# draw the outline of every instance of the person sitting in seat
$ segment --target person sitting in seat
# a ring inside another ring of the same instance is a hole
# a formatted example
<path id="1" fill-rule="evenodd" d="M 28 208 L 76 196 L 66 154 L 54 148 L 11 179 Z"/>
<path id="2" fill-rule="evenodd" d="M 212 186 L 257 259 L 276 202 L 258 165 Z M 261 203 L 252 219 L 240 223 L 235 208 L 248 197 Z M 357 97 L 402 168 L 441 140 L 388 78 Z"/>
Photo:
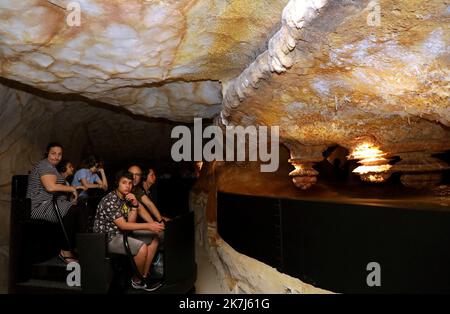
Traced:
<path id="1" fill-rule="evenodd" d="M 141 218 L 148 222 L 155 220 L 159 222 L 169 221 L 169 218 L 162 216 L 154 203 L 151 198 L 150 188 L 156 181 L 156 176 L 153 169 L 150 168 L 148 173 L 145 177 L 145 180 L 141 183 L 143 173 L 140 167 L 136 165 L 132 165 L 134 166 L 129 167 L 128 171 L 133 174 L 133 193 L 141 204 L 138 213 Z M 149 215 L 149 211 L 153 215 L 151 216 Z"/>
<path id="2" fill-rule="evenodd" d="M 157 195 L 155 195 L 155 191 L 152 192 L 152 187 L 156 182 L 157 178 L 156 177 L 156 173 L 154 169 L 150 167 L 145 171 L 144 172 L 142 179 L 142 187 L 144 191 L 145 195 L 149 200 L 150 202 L 145 205 L 149 208 L 153 208 L 152 212 L 159 213 L 159 212 L 156 205 L 156 199 Z M 161 216 L 163 221 L 169 221 L 170 219 L 169 217 L 159 215 Z"/>
<path id="3" fill-rule="evenodd" d="M 97 233 L 104 233 L 107 237 L 107 247 L 109 252 L 112 253 L 127 255 L 123 242 L 123 232 L 134 231 L 132 236 L 128 237 L 129 246 L 138 270 L 143 280 L 136 275 L 131 279 L 133 289 L 142 289 L 148 291 L 153 291 L 157 289 L 161 286 L 160 282 L 151 283 L 149 280 L 149 273 L 151 264 L 156 252 L 159 243 L 158 238 L 155 234 L 164 231 L 164 224 L 154 222 L 136 223 L 137 214 L 137 210 L 139 203 L 134 194 L 131 193 L 132 187 L 133 175 L 127 171 L 122 170 L 116 175 L 115 190 L 109 193 L 100 201 L 95 218 L 93 231 Z"/>
<path id="4" fill-rule="evenodd" d="M 108 184 L 106 176 L 103 167 L 99 166 L 99 161 L 94 156 L 90 156 L 83 161 L 81 168 L 75 174 L 72 182 L 72 186 L 83 186 L 87 189 L 94 189 L 96 188 L 103 189 L 105 192 L 108 188 Z M 79 200 L 82 201 L 87 200 L 88 196 L 87 190 L 79 194 Z M 97 172 L 101 174 L 102 179 L 98 176 Z"/>
<path id="5" fill-rule="evenodd" d="M 83 207 L 77 205 L 73 202 L 68 201 L 63 193 L 73 193 L 76 200 L 77 190 L 86 190 L 83 186 L 76 187 L 66 185 L 64 179 L 57 170 L 56 167 L 62 158 L 63 148 L 61 144 L 56 142 L 48 143 L 44 159 L 37 162 L 34 166 L 28 178 L 28 183 L 26 197 L 31 199 L 31 218 L 43 220 L 53 223 L 59 223 L 58 218 L 53 203 L 53 198 L 56 193 L 57 197 L 57 204 L 61 213 L 63 223 L 69 239 L 69 244 L 65 239 L 61 241 L 61 250 L 58 257 L 65 263 L 76 262 L 72 246 L 75 242 L 75 234 L 78 232 L 83 232 L 86 224 L 85 211 Z"/>
<path id="6" fill-rule="evenodd" d="M 58 171 L 64 179 L 66 185 L 70 186 L 69 180 L 70 180 L 74 173 L 74 168 L 73 163 L 66 159 L 62 159 L 58 164 L 56 167 Z M 66 193 L 67 200 L 71 201 L 76 202 L 77 198 L 74 194 L 70 193 Z"/>
<path id="7" fill-rule="evenodd" d="M 69 182 L 70 178 L 73 176 L 74 172 L 74 167 L 71 161 L 70 161 L 66 159 L 62 159 L 58 164 L 56 167 L 58 171 L 62 176 L 65 180 L 66 185 L 70 185 Z"/>

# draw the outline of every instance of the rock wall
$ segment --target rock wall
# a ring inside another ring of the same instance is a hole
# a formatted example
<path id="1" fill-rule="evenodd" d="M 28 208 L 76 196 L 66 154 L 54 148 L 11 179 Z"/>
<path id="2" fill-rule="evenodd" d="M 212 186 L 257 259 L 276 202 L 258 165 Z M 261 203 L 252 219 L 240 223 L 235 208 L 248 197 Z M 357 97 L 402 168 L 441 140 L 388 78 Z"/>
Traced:
<path id="1" fill-rule="evenodd" d="M 0 292 L 6 292 L 7 287 L 9 235 L 9 224 L 11 177 L 15 174 L 26 174 L 31 168 L 32 162 L 41 159 L 47 143 L 53 138 L 55 121 L 54 117 L 62 108 L 56 103 L 44 103 L 39 99 L 28 94 L 0 85 L 0 198 Z"/>
<path id="2" fill-rule="evenodd" d="M 221 289 L 230 293 L 243 293 L 247 294 L 264 293 L 280 293 L 288 294 L 295 293 L 306 294 L 311 293 L 316 294 L 329 293 L 329 292 L 304 283 L 300 280 L 279 272 L 274 268 L 267 265 L 255 259 L 239 253 L 224 241 L 217 232 L 217 225 L 213 222 L 208 222 L 206 218 L 210 197 L 208 193 L 193 193 L 190 205 L 195 212 L 196 220 L 196 243 L 204 247 L 208 254 L 209 259 L 216 269 L 221 285 Z"/>
<path id="3" fill-rule="evenodd" d="M 222 290 L 231 293 L 282 293 L 286 294 L 295 293 L 311 293 L 318 294 L 331 292 L 320 289 L 305 283 L 298 279 L 279 272 L 275 269 L 255 259 L 242 254 L 236 251 L 221 238 L 217 231 L 216 202 L 217 190 L 245 194 L 251 194 L 268 195 L 276 194 L 281 190 L 290 191 L 291 195 L 298 192 L 285 175 L 290 166 L 285 158 L 279 170 L 274 173 L 259 173 L 259 166 L 256 162 L 240 165 L 232 163 L 215 162 L 204 165 L 199 180 L 190 195 L 190 208 L 195 211 L 196 243 L 202 246 L 206 251 L 211 262 L 216 269 Z M 281 154 L 287 157 L 288 153 L 286 149 L 282 149 Z"/>

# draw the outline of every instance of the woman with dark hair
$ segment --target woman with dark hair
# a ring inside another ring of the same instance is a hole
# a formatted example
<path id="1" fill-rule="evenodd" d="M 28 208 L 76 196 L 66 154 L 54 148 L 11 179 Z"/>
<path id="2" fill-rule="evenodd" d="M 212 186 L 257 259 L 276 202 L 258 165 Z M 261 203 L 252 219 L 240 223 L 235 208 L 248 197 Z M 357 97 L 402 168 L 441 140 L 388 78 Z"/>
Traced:
<path id="1" fill-rule="evenodd" d="M 64 179 L 66 185 L 70 185 L 69 181 L 72 177 L 74 173 L 74 167 L 71 161 L 70 161 L 66 159 L 62 159 L 56 167 L 56 168 L 61 175 Z M 65 193 L 68 201 L 69 200 L 75 202 L 76 202 L 77 198 L 77 196 L 71 193 Z"/>
<path id="2" fill-rule="evenodd" d="M 63 223 L 69 238 L 69 243 L 62 241 L 59 258 L 66 263 L 76 261 L 73 254 L 71 244 L 75 243 L 75 236 L 76 232 L 82 231 L 85 226 L 84 211 L 72 202 L 68 201 L 63 193 L 73 193 L 76 199 L 76 194 L 77 190 L 84 190 L 84 187 L 75 187 L 66 185 L 64 179 L 56 168 L 62 158 L 63 148 L 61 144 L 56 142 L 48 143 L 44 159 L 37 162 L 34 166 L 28 178 L 27 197 L 31 199 L 31 218 L 45 220 L 54 223 L 58 223 L 58 219 L 53 204 L 53 198 L 56 194 L 57 200 L 57 204 L 61 214 Z"/>
<path id="3" fill-rule="evenodd" d="M 87 189 L 97 188 L 102 189 L 106 191 L 108 188 L 108 184 L 104 169 L 103 170 L 102 162 L 93 156 L 90 156 L 82 162 L 81 168 L 75 174 L 72 182 L 72 186 L 83 186 Z M 88 197 L 87 192 L 82 192 L 79 196 L 80 199 L 84 199 Z M 101 178 L 98 176 L 97 172 L 100 172 Z"/>

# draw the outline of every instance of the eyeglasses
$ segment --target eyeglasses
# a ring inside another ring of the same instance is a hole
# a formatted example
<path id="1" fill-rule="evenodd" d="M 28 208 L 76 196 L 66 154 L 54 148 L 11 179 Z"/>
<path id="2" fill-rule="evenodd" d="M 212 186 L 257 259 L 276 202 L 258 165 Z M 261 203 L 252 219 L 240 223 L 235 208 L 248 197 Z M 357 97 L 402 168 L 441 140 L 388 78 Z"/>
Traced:
<path id="1" fill-rule="evenodd" d="M 142 173 L 130 173 L 134 176 L 141 177 L 142 175 Z"/>

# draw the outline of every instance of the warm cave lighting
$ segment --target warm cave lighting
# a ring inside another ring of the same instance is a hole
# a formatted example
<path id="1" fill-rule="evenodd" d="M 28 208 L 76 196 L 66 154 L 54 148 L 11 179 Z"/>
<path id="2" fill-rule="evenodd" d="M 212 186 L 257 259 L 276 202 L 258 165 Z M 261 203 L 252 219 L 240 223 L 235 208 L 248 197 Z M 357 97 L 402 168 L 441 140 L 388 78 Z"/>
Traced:
<path id="1" fill-rule="evenodd" d="M 313 163 L 312 162 L 296 160 L 294 159 L 290 159 L 290 163 L 296 168 L 290 172 L 289 175 L 292 179 L 295 186 L 303 190 L 309 189 L 312 186 L 317 182 L 317 178 L 318 172 L 312 167 Z"/>
<path id="2" fill-rule="evenodd" d="M 376 146 L 370 143 L 362 143 L 356 147 L 348 157 L 350 159 L 359 159 L 360 166 L 353 170 L 353 172 L 359 174 L 362 180 L 375 183 L 385 182 L 390 176 L 390 172 L 389 171 L 392 166 L 388 164 L 389 160 L 385 158 L 387 154 L 385 153 Z"/>
<path id="3" fill-rule="evenodd" d="M 298 176 L 303 176 L 304 174 L 304 169 L 302 165 L 298 163 L 292 163 L 295 169 L 290 172 L 289 175 L 289 176 L 293 177 Z"/>

